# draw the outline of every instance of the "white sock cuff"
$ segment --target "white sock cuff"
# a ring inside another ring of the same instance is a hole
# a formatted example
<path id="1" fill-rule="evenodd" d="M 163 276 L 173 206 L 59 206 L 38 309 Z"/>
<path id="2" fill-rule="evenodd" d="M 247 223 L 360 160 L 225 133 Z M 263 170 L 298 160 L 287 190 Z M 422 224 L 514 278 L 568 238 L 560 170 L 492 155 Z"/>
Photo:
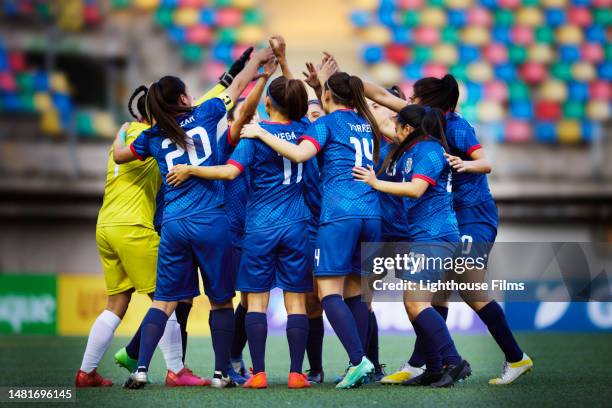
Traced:
<path id="1" fill-rule="evenodd" d="M 99 315 L 98 319 L 107 324 L 114 332 L 121 322 L 121 318 L 112 312 L 108 310 L 105 310 Z"/>

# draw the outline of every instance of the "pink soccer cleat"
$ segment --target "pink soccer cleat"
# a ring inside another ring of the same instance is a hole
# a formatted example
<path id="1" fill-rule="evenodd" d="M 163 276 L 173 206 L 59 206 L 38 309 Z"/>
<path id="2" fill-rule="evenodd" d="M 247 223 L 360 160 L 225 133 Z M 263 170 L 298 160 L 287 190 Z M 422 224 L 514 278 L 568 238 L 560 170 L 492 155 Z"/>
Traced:
<path id="1" fill-rule="evenodd" d="M 211 384 L 211 380 L 207 378 L 202 378 L 196 375 L 195 375 L 189 368 L 185 367 L 177 373 L 168 370 L 167 373 L 165 384 L 168 387 L 193 386 L 208 386 Z"/>

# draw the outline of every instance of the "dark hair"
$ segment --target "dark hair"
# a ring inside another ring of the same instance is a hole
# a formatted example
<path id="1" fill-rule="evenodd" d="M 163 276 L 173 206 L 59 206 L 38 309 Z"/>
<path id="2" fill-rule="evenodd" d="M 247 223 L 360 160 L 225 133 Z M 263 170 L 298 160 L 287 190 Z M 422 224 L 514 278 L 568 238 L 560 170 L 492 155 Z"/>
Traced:
<path id="1" fill-rule="evenodd" d="M 405 94 L 401 88 L 397 85 L 394 85 L 389 88 L 387 88 L 387 91 L 399 98 L 406 100 L 406 98 Z"/>
<path id="2" fill-rule="evenodd" d="M 227 120 L 233 121 L 234 119 L 235 110 L 237 109 L 238 105 L 246 100 L 246 98 L 242 97 L 241 97 L 237 99 L 237 100 L 231 108 L 231 109 L 228 110 L 226 116 Z"/>
<path id="3" fill-rule="evenodd" d="M 128 110 L 131 116 L 138 120 L 141 120 L 147 117 L 146 108 L 146 96 L 148 89 L 145 85 L 142 85 L 135 89 L 135 90 L 130 97 L 128 103 Z M 142 93 L 137 99 L 136 108 L 138 112 L 138 115 L 134 112 L 133 107 L 133 102 L 136 97 Z"/>
<path id="4" fill-rule="evenodd" d="M 336 72 L 325 82 L 325 88 L 331 92 L 332 98 L 336 103 L 356 109 L 357 113 L 368 121 L 372 130 L 374 142 L 373 160 L 376 164 L 379 159 L 381 132 L 375 118 L 370 110 L 365 98 L 365 94 L 363 82 L 359 77 L 350 75 L 344 72 Z"/>
<path id="5" fill-rule="evenodd" d="M 183 106 L 178 103 L 180 96 L 186 94 L 186 87 L 184 83 L 180 78 L 173 76 L 165 76 L 151 85 L 147 94 L 146 103 L 148 119 L 152 124 L 154 119 L 159 127 L 172 142 L 184 149 L 186 148 L 187 140 L 185 132 L 179 125 L 176 120 L 176 116 L 190 112 L 192 108 L 187 106 Z"/>
<path id="6" fill-rule="evenodd" d="M 308 108 L 308 95 L 305 87 L 301 80 L 293 79 L 288 79 L 284 76 L 280 76 L 273 80 L 268 87 L 267 94 L 273 107 L 281 112 L 291 120 L 299 120 L 307 114 Z"/>
<path id="7" fill-rule="evenodd" d="M 459 95 L 459 87 L 455 78 L 451 74 L 447 74 L 441 79 L 430 77 L 423 78 L 414 83 L 413 88 L 413 97 L 418 98 L 420 104 L 438 108 L 445 112 L 449 111 L 454 112 L 458 103 Z"/>
<path id="8" fill-rule="evenodd" d="M 429 137 L 432 137 L 443 146 L 446 151 L 450 151 L 448 145 L 444 131 L 446 119 L 444 114 L 441 109 L 427 106 L 413 104 L 405 107 L 399 112 L 396 119 L 400 125 L 409 125 L 414 129 L 407 138 L 399 144 L 387 155 L 381 168 L 380 172 L 384 171 L 397 161 L 405 151 L 415 144 Z"/>

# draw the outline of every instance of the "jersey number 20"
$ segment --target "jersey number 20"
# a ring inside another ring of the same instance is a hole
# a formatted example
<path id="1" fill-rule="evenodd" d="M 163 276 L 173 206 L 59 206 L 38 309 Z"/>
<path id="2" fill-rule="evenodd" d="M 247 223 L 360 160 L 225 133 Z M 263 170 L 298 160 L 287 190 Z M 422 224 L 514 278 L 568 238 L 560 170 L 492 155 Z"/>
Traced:
<path id="1" fill-rule="evenodd" d="M 187 151 L 189 159 L 189 163 L 192 165 L 197 166 L 206 161 L 212 155 L 212 150 L 208 134 L 204 128 L 200 126 L 198 126 L 186 132 L 187 138 Z M 170 170 L 174 165 L 173 160 L 184 155 L 185 151 L 182 147 L 175 145 L 176 149 L 167 153 L 165 157 L 168 170 Z M 169 138 L 165 138 L 162 142 L 162 148 L 165 149 L 174 143 Z M 203 156 L 199 156 L 199 154 L 203 154 Z"/>
<path id="2" fill-rule="evenodd" d="M 355 166 L 359 167 L 363 166 L 363 160 L 364 154 L 371 162 L 373 159 L 373 147 L 371 144 L 371 140 L 364 138 L 359 139 L 355 137 L 350 137 L 350 142 L 354 145 L 355 151 Z"/>

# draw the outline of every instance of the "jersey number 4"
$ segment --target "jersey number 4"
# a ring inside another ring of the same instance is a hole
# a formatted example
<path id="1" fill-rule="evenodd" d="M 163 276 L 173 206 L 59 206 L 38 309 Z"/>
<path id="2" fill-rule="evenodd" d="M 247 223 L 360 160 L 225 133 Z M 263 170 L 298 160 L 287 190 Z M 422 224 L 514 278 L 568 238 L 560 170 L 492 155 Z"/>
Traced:
<path id="1" fill-rule="evenodd" d="M 200 165 L 208 159 L 212 154 L 212 150 L 208 134 L 204 128 L 200 126 L 198 126 L 186 132 L 187 138 L 187 151 L 190 164 L 196 166 Z M 170 170 L 174 165 L 174 160 L 184 155 L 185 151 L 182 147 L 175 145 L 176 149 L 171 151 L 166 154 L 165 158 L 168 170 Z M 162 142 L 162 148 L 165 149 L 174 144 L 169 138 L 165 138 Z"/>
<path id="2" fill-rule="evenodd" d="M 363 167 L 363 159 L 364 155 L 370 162 L 373 161 L 373 145 L 371 140 L 364 138 L 359 139 L 355 137 L 350 137 L 350 142 L 354 145 L 355 151 L 355 166 L 359 167 Z"/>

